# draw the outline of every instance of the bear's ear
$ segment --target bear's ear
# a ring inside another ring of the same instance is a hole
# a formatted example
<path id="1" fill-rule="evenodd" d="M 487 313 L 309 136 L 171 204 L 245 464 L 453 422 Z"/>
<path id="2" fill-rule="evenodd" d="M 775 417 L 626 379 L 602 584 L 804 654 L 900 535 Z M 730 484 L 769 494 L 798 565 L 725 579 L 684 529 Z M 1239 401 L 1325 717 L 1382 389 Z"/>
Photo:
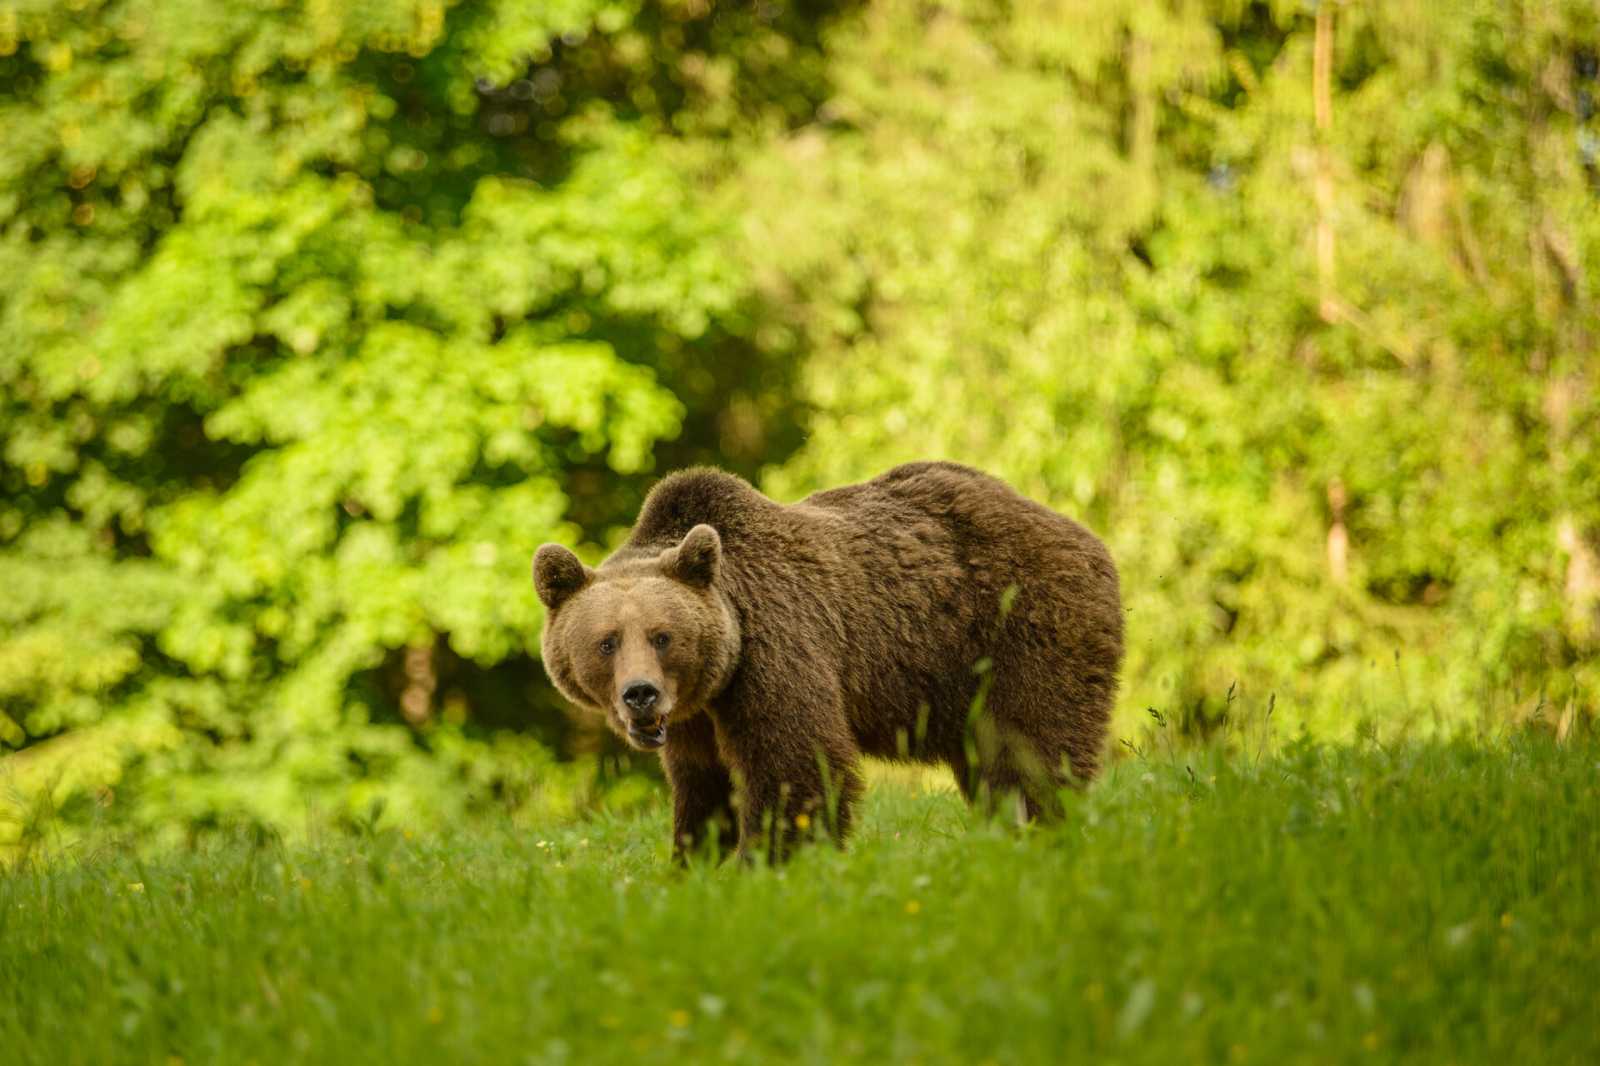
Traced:
<path id="1" fill-rule="evenodd" d="M 543 545 L 536 553 L 533 565 L 533 579 L 538 597 L 547 609 L 554 609 L 588 584 L 593 575 L 569 549 L 554 543 Z"/>
<path id="2" fill-rule="evenodd" d="M 721 559 L 721 539 L 715 528 L 701 523 L 691 529 L 677 547 L 668 550 L 662 554 L 661 563 L 666 575 L 692 587 L 708 588 L 716 578 Z"/>

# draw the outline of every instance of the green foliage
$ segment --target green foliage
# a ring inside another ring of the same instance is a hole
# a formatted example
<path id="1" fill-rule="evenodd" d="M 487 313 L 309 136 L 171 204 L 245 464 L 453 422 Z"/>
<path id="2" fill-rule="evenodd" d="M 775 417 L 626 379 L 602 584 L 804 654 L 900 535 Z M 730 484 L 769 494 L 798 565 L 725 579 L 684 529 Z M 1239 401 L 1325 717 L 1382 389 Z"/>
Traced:
<path id="1" fill-rule="evenodd" d="M 705 11 L 604 3 L 162 2 L 0 3 L 0 277 L 0 585 L 0 741 L 25 750 L 5 764 L 13 793 L 53 789 L 58 804 L 135 775 L 149 782 L 140 816 L 168 825 L 240 817 L 286 825 L 313 803 L 360 813 L 377 796 L 417 819 L 441 819 L 549 763 L 541 746 L 487 731 L 523 718 L 561 721 L 548 695 L 530 698 L 539 616 L 526 565 L 541 541 L 600 537 L 626 521 L 659 454 L 679 462 L 705 453 L 706 428 L 771 368 L 736 339 L 746 325 L 738 267 L 717 249 L 723 223 L 694 195 L 693 176 L 707 154 L 673 132 L 680 111 L 708 143 L 735 117 L 783 109 L 732 77 L 801 50 L 780 23 L 746 17 L 703 30 Z M 493 667 L 522 680 L 478 700 L 469 689 Z M 707 371 L 741 351 L 746 357 L 713 380 Z M 786 93 L 799 74 L 772 75 Z"/>
<path id="2" fill-rule="evenodd" d="M 0 1040 L 9 1063 L 306 1061 L 597 1062 L 1124 1062 L 1340 1063 L 1373 1061 L 1583 1064 L 1599 1057 L 1600 822 L 1593 736 L 1564 747 L 1526 736 L 1503 747 L 1412 745 L 1354 750 L 1303 744 L 1258 762 L 1201 752 L 1122 763 L 1069 809 L 1065 825 L 1024 831 L 975 821 L 958 796 L 875 788 L 849 853 L 812 847 L 784 870 L 700 866 L 681 874 L 666 863 L 667 810 L 545 829 L 498 820 L 414 838 L 384 824 L 288 847 L 239 834 L 146 862 L 121 851 L 0 873 L 0 985 L 22 993 L 0 997 Z"/>
<path id="3" fill-rule="evenodd" d="M 465 0 L 0 0 L 0 745 L 0 845 L 56 810 L 180 829 L 239 819 L 292 827 L 311 807 L 361 818 L 376 799 L 418 824 L 523 795 L 570 806 L 586 793 L 558 756 L 592 745 L 539 678 L 528 555 L 551 538 L 596 555 L 627 525 L 653 475 L 689 461 L 719 461 L 790 498 L 913 458 L 950 457 L 986 468 L 1102 531 L 1123 563 L 1131 633 L 1121 732 L 1153 704 L 1196 733 L 1245 706 L 1326 736 L 1350 736 L 1375 689 L 1402 696 L 1379 730 L 1458 725 L 1482 714 L 1570 721 L 1595 712 L 1600 675 L 1600 418 L 1596 262 L 1600 249 L 1600 24 L 1590 3 L 1246 3 L 1242 0 L 799 3 Z"/>
<path id="4" fill-rule="evenodd" d="M 1504 692 L 1504 713 L 1595 712 L 1600 683 L 1600 366 L 1597 362 L 1600 230 L 1598 23 L 1589 2 L 1426 4 L 1053 3 L 917 3 L 884 0 L 827 37 L 836 91 L 813 126 L 776 141 L 744 170 L 748 253 L 789 323 L 768 342 L 804 356 L 803 396 L 814 409 L 805 449 L 770 475 L 785 496 L 870 475 L 897 460 L 943 456 L 983 466 L 1103 531 L 1124 569 L 1130 640 L 1123 728 L 1154 703 L 1196 730 L 1210 728 L 1232 698 L 1277 702 L 1282 721 L 1349 736 L 1368 689 L 1401 687 L 1413 719 L 1458 723 Z M 1313 9 L 1330 18 L 1329 118 L 1318 126 Z"/>

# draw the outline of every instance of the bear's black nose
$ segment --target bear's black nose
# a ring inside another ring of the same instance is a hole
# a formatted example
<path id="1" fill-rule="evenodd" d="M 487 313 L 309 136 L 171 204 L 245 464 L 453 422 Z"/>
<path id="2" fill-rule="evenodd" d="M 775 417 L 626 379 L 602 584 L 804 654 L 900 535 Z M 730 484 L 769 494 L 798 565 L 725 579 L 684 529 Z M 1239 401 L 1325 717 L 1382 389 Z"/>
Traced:
<path id="1" fill-rule="evenodd" d="M 642 713 L 650 711 L 658 701 L 660 693 L 656 686 L 648 682 L 642 681 L 635 681 L 627 684 L 623 690 L 622 697 L 625 704 L 635 712 Z"/>

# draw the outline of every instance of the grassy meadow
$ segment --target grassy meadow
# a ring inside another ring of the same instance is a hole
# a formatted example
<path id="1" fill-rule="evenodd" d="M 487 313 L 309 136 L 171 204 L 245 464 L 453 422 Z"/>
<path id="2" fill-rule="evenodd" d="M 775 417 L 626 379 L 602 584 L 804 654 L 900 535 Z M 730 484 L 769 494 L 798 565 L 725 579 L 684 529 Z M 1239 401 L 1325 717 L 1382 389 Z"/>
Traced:
<path id="1" fill-rule="evenodd" d="M 1161 747 L 1118 760 L 1057 825 L 1021 828 L 977 819 L 951 790 L 899 772 L 880 772 L 848 852 L 813 847 L 781 870 L 701 863 L 682 871 L 666 861 L 667 809 L 542 827 L 486 819 L 428 836 L 373 825 L 361 833 L 310 833 L 303 844 L 244 834 L 141 860 L 136 849 L 104 845 L 70 859 L 16 865 L 0 878 L 0 1043 L 6 1063 L 223 1062 L 1249 1062 L 1593 1063 L 1600 1055 L 1600 744 L 1589 732 L 1562 743 L 1530 733 L 1502 742 L 1331 747 L 1305 742 L 1263 756 Z"/>

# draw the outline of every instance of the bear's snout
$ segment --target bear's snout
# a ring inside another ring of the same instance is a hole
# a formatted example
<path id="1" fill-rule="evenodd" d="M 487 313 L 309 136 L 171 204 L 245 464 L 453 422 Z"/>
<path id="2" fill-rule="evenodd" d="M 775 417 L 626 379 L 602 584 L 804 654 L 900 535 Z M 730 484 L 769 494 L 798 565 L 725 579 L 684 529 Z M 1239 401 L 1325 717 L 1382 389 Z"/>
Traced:
<path id="1" fill-rule="evenodd" d="M 633 680 L 622 686 L 621 699 L 626 709 L 624 713 L 627 738 L 634 747 L 646 751 L 653 751 L 663 746 L 666 739 L 666 711 L 671 708 L 663 706 L 663 693 L 656 684 L 643 680 Z"/>
<path id="2" fill-rule="evenodd" d="M 638 680 L 627 683 L 623 688 L 622 699 L 637 724 L 646 725 L 653 723 L 659 716 L 656 707 L 660 698 L 660 691 L 657 686 L 647 681 Z"/>
<path id="3" fill-rule="evenodd" d="M 670 709 L 661 688 L 654 683 L 643 679 L 636 679 L 626 683 L 621 690 L 621 698 L 625 708 L 625 723 L 628 740 L 634 747 L 648 751 L 659 749 L 666 741 L 666 714 Z"/>

